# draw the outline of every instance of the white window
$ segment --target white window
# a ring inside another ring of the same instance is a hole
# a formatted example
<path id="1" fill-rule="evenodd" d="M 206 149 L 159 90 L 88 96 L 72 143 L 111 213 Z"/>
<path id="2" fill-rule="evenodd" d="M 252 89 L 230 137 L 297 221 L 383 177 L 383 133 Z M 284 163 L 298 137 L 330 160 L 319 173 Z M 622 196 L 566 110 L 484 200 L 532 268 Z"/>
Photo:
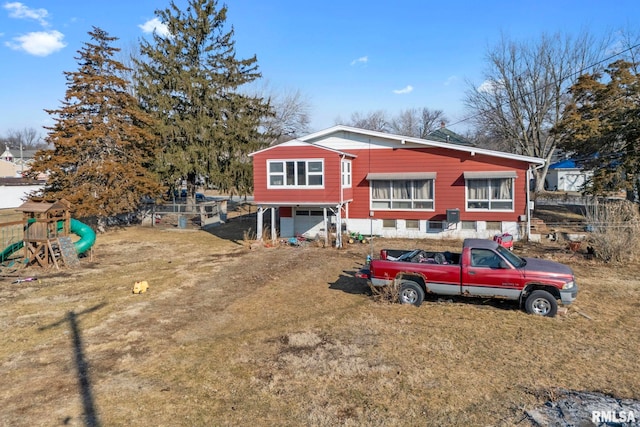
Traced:
<path id="1" fill-rule="evenodd" d="M 461 228 L 463 230 L 471 230 L 476 231 L 477 229 L 476 221 L 462 221 Z"/>
<path id="2" fill-rule="evenodd" d="M 343 160 L 341 161 L 341 165 L 342 187 L 345 188 L 351 188 L 352 184 L 351 160 Z"/>
<path id="3" fill-rule="evenodd" d="M 433 187 L 434 179 L 422 179 L 420 180 L 374 180 L 370 181 L 371 187 L 371 205 L 372 209 L 381 210 L 434 210 L 434 204 Z"/>
<path id="4" fill-rule="evenodd" d="M 502 229 L 502 223 L 499 221 L 487 221 L 486 224 L 486 230 L 490 230 L 501 231 Z"/>
<path id="5" fill-rule="evenodd" d="M 514 194 L 513 190 L 515 174 L 510 172 L 484 173 L 480 172 L 476 173 L 470 172 L 465 172 L 466 188 L 467 210 L 474 211 L 514 211 Z"/>
<path id="6" fill-rule="evenodd" d="M 419 230 L 419 220 L 405 220 L 405 225 L 406 229 L 412 229 Z"/>
<path id="7" fill-rule="evenodd" d="M 323 159 L 315 159 L 313 160 L 268 160 L 268 188 L 281 187 L 295 187 L 322 188 L 324 183 L 323 174 Z"/>
<path id="8" fill-rule="evenodd" d="M 396 228 L 396 220 L 394 219 L 383 219 L 383 228 Z"/>

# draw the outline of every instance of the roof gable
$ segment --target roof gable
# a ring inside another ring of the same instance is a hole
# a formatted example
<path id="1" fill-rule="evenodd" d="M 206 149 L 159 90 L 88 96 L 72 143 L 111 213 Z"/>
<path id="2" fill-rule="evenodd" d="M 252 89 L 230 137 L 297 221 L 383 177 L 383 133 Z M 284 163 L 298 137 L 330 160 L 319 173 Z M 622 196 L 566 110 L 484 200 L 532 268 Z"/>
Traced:
<path id="1" fill-rule="evenodd" d="M 294 139 L 289 141 L 279 144 L 268 147 L 249 154 L 251 156 L 275 149 L 285 147 L 313 147 L 329 151 L 339 155 L 354 158 L 358 156 L 322 145 L 315 144 L 298 139 Z"/>
<path id="2" fill-rule="evenodd" d="M 333 127 L 298 138 L 299 141 L 308 142 L 316 146 L 323 146 L 339 150 L 346 150 L 365 147 L 374 148 L 424 148 L 432 147 L 465 152 L 475 155 L 480 154 L 492 157 L 503 158 L 520 161 L 531 164 L 543 165 L 546 161 L 540 158 L 520 155 L 474 147 L 469 145 L 464 145 L 432 140 L 409 137 L 387 133 L 362 129 L 342 125 L 338 125 Z"/>

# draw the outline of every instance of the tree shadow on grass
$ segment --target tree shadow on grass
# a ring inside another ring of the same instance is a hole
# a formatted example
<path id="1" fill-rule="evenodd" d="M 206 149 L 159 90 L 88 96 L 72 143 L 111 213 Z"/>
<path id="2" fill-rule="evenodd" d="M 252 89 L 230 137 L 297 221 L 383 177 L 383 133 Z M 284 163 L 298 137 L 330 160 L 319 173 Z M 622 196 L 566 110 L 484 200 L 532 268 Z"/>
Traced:
<path id="1" fill-rule="evenodd" d="M 256 219 L 254 214 L 247 214 L 249 215 L 240 216 L 226 220 L 227 222 L 204 228 L 205 231 L 219 238 L 230 241 L 237 244 L 242 244 L 246 238 L 251 239 L 255 238 Z"/>

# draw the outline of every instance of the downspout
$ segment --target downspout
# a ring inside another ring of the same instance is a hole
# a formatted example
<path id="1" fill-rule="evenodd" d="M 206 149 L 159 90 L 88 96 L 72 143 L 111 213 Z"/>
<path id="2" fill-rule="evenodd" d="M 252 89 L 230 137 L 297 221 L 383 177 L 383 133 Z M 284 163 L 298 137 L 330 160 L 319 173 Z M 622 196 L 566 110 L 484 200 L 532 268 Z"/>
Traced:
<path id="1" fill-rule="evenodd" d="M 545 163 L 537 167 L 530 167 L 527 171 L 526 194 L 526 200 L 527 226 L 526 224 L 527 232 L 527 241 L 530 241 L 531 229 L 531 214 L 533 210 L 530 206 L 531 203 L 530 198 L 530 192 L 531 180 L 533 177 L 533 172 L 545 166 Z"/>
<path id="2" fill-rule="evenodd" d="M 530 191 L 532 175 L 532 169 L 530 166 L 527 170 L 526 189 L 525 187 L 526 195 L 526 233 L 527 241 L 530 241 L 531 227 L 531 222 L 530 195 Z"/>
<path id="3" fill-rule="evenodd" d="M 343 204 L 344 197 L 343 193 L 344 189 L 343 176 L 343 162 L 346 156 L 343 153 L 340 158 L 340 203 L 338 207 L 338 211 L 340 215 L 340 219 L 342 217 L 341 212 Z M 336 229 L 336 247 L 341 249 L 342 245 L 342 241 L 341 232 L 342 227 L 341 225 L 342 221 L 339 222 L 340 230 Z"/>

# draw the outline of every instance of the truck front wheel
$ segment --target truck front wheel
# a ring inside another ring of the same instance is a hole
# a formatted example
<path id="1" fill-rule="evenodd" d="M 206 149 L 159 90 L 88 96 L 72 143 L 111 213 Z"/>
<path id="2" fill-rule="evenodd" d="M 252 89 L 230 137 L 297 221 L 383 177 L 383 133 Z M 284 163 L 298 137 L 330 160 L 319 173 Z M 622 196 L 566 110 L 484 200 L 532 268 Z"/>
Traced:
<path id="1" fill-rule="evenodd" d="M 399 300 L 401 304 L 411 304 L 416 306 L 420 306 L 423 301 L 425 297 L 425 293 L 421 286 L 417 283 L 413 281 L 406 280 L 401 283 L 400 287 L 399 296 Z"/>
<path id="2" fill-rule="evenodd" d="M 542 290 L 535 290 L 526 298 L 525 307 L 527 313 L 541 316 L 554 317 L 557 312 L 557 304 L 556 300 L 549 292 Z"/>

